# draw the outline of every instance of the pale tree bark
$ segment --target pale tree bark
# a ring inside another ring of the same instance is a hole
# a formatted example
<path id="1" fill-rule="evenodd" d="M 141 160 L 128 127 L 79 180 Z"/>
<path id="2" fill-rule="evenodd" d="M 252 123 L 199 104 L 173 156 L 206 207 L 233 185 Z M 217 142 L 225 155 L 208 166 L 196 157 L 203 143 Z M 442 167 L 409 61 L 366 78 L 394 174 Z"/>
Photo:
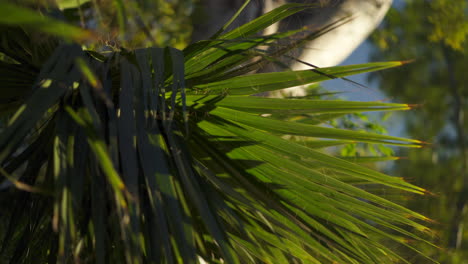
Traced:
<path id="1" fill-rule="evenodd" d="M 391 5 L 392 0 L 311 0 L 307 1 L 286 1 L 291 2 L 310 3 L 317 7 L 286 19 L 274 27 L 269 28 L 267 33 L 272 33 L 278 30 L 283 31 L 296 29 L 306 25 L 317 28 L 330 24 L 344 17 L 351 16 L 353 19 L 328 33 L 309 42 L 307 46 L 295 54 L 302 60 L 307 61 L 320 67 L 334 66 L 340 63 L 350 55 L 369 35 L 381 22 Z M 208 38 L 228 20 L 242 4 L 245 0 L 202 0 L 199 4 L 199 11 L 193 35 L 193 41 Z M 240 25 L 253 19 L 285 3 L 285 0 L 253 0 L 233 26 Z M 304 69 L 308 66 L 299 64 L 293 64 L 293 69 Z"/>
<path id="2" fill-rule="evenodd" d="M 290 30 L 296 28 L 298 23 L 319 28 L 330 24 L 345 17 L 350 17 L 350 20 L 329 32 L 309 42 L 304 48 L 299 50 L 298 58 L 320 67 L 327 67 L 337 65 L 347 58 L 370 34 L 381 22 L 391 5 L 392 0 L 342 0 L 338 1 L 330 1 L 321 8 L 313 9 L 309 12 L 305 13 L 301 13 L 299 18 L 289 18 L 282 22 L 279 30 Z M 309 68 L 309 66 L 295 62 L 291 67 L 296 70 L 305 69 Z"/>
<path id="3" fill-rule="evenodd" d="M 244 13 L 233 26 L 240 25 L 287 2 L 308 3 L 314 4 L 316 7 L 290 17 L 267 29 L 264 33 L 269 34 L 279 31 L 293 30 L 305 26 L 317 29 L 347 17 L 353 18 L 347 22 L 327 33 L 309 42 L 303 47 L 294 51 L 288 55 L 317 66 L 322 67 L 334 66 L 342 62 L 360 45 L 381 22 L 391 5 L 393 0 L 304 0 L 300 1 L 272 0 L 253 0 L 246 9 Z M 209 37 L 229 19 L 242 4 L 244 0 L 202 0 L 199 7 L 199 22 L 195 21 L 194 41 Z M 288 65 L 294 70 L 310 69 L 310 66 L 284 58 Z M 277 67 L 271 65 L 263 71 L 278 71 Z M 302 90 L 294 89 L 300 94 Z"/>

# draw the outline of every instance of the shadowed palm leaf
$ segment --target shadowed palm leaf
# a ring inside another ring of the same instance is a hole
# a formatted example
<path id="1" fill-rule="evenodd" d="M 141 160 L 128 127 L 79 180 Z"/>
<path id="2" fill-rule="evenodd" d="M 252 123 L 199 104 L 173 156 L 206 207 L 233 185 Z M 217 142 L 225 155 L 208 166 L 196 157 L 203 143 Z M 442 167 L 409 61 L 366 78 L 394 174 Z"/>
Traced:
<path id="1" fill-rule="evenodd" d="M 373 102 L 353 102 L 295 99 L 275 99 L 250 96 L 258 93 L 326 80 L 332 76 L 339 77 L 398 66 L 400 62 L 373 63 L 302 71 L 245 75 L 275 58 L 256 48 L 289 36 L 296 32 L 260 37 L 254 34 L 280 19 L 304 9 L 308 5 L 290 4 L 275 10 L 246 25 L 207 41 L 196 43 L 182 51 L 171 48 L 151 48 L 100 53 L 86 50 L 75 44 L 65 44 L 51 38 L 41 43 L 33 43 L 30 34 L 20 28 L 10 26 L 2 30 L 0 51 L 9 57 L 0 66 L 2 114 L 13 113 L 0 134 L 0 165 L 4 177 L 1 201 L 6 211 L 2 216 L 2 256 L 10 263 L 197 263 L 200 257 L 211 263 L 386 263 L 406 260 L 392 250 L 394 243 L 410 247 L 409 240 L 423 240 L 419 235 L 429 230 L 420 222 L 428 221 L 425 217 L 373 194 L 369 185 L 423 194 L 424 190 L 401 180 L 319 151 L 320 147 L 353 141 L 419 147 L 420 141 L 299 123 L 261 115 L 280 113 L 282 117 L 303 114 L 325 115 L 373 111 L 409 109 L 408 105 Z M 323 139 L 313 144 L 302 144 L 284 139 L 283 134 Z M 301 40 L 313 37 L 330 28 L 306 33 Z M 18 188 L 7 188 L 10 183 Z"/>

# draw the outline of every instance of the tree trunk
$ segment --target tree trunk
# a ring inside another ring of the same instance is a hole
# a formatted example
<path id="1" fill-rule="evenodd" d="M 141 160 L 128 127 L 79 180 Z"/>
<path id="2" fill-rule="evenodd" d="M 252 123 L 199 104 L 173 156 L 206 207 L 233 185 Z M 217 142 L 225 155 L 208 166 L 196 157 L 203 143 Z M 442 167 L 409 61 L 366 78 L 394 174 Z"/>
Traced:
<path id="1" fill-rule="evenodd" d="M 293 55 L 300 59 L 321 67 L 333 66 L 339 64 L 351 54 L 369 35 L 381 22 L 391 5 L 393 0 L 310 0 L 308 1 L 288 1 L 292 2 L 303 2 L 315 4 L 317 7 L 287 18 L 278 25 L 269 28 L 267 33 L 271 34 L 277 31 L 285 31 L 297 29 L 306 25 L 315 28 L 319 28 L 332 23 L 344 17 L 351 16 L 352 20 L 326 34 L 311 41 L 303 48 L 296 51 Z M 196 41 L 206 39 L 216 32 L 236 11 L 242 4 L 244 0 L 203 0 L 198 4 L 195 19 L 194 31 L 192 39 Z M 240 25 L 253 19 L 285 3 L 283 0 L 267 0 L 263 1 L 252 1 L 240 17 L 232 26 Z M 309 67 L 299 63 L 293 63 L 292 68 L 297 70 Z"/>
<path id="2" fill-rule="evenodd" d="M 306 26 L 317 29 L 330 24 L 346 17 L 352 17 L 350 21 L 315 39 L 308 42 L 306 46 L 293 51 L 288 55 L 320 67 L 327 67 L 337 65 L 347 58 L 369 35 L 381 22 L 391 5 L 392 0 L 311 0 L 301 1 L 265 0 L 263 1 L 252 1 L 243 13 L 232 26 L 236 26 L 249 21 L 287 2 L 309 3 L 317 5 L 316 7 L 292 16 L 268 28 L 264 34 L 271 34 L 278 31 L 282 32 Z M 235 12 L 242 4 L 244 0 L 202 0 L 198 6 L 194 20 L 194 27 L 193 41 L 208 38 L 218 30 Z M 311 67 L 292 60 L 284 59 L 293 70 L 309 69 Z M 263 70 L 267 72 L 278 71 L 278 66 L 270 65 Z M 303 89 L 289 88 L 295 91 L 295 96 L 303 93 Z"/>
<path id="3" fill-rule="evenodd" d="M 299 17 L 292 17 L 282 21 L 279 30 L 284 31 L 291 30 L 306 25 L 318 28 L 328 25 L 340 19 L 347 17 L 353 18 L 350 21 L 315 39 L 311 41 L 303 48 L 297 51 L 296 57 L 302 60 L 320 67 L 325 67 L 334 66 L 340 63 L 348 57 L 370 34 L 381 22 L 391 5 L 392 0 L 340 0 L 336 1 L 327 1 L 328 5 L 299 14 Z M 307 69 L 311 67 L 297 62 L 291 65 L 294 70 Z"/>

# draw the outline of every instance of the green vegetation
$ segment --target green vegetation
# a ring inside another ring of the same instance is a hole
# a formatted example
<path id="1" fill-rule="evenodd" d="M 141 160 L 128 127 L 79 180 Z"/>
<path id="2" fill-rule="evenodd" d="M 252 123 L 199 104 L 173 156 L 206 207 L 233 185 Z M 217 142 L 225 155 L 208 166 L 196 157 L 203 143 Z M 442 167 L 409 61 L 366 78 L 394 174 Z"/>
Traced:
<path id="1" fill-rule="evenodd" d="M 432 233 L 426 226 L 429 219 L 377 194 L 384 189 L 389 195 L 426 194 L 425 190 L 396 177 L 389 176 L 357 164 L 358 160 L 343 159 L 324 153 L 321 148 L 351 142 L 374 143 L 419 148 L 421 141 L 378 134 L 326 127 L 321 123 L 341 115 L 371 111 L 410 110 L 408 104 L 299 99 L 276 99 L 251 96 L 258 93 L 398 66 L 403 62 L 387 62 L 275 73 L 248 74 L 276 60 L 261 48 L 299 33 L 290 32 L 258 37 L 257 32 L 282 19 L 311 6 L 306 4 L 287 4 L 229 32 L 220 32 L 213 39 L 194 43 L 183 50 L 156 47 L 125 50 L 127 22 L 139 20 L 139 14 L 132 11 L 137 2 L 115 0 L 115 4 L 118 20 L 121 44 L 110 47 L 100 45 L 98 30 L 91 31 L 60 23 L 43 15 L 57 11 L 51 7 L 39 9 L 40 15 L 8 3 L 0 2 L 0 10 L 10 10 L 1 20 L 0 51 L 4 56 L 0 63 L 1 103 L 0 113 L 7 120 L 0 134 L 0 172 L 2 176 L 0 231 L 2 262 L 11 263 L 197 263 L 200 257 L 210 263 L 410 263 L 396 249 L 401 246 L 417 252 L 410 240 L 434 246 L 425 239 Z M 281 50 L 274 52 L 277 56 L 330 28 L 326 27 L 316 32 L 303 31 Z M 320 123 L 295 122 L 292 117 L 305 114 L 316 118 Z M 99 1 L 85 3 L 91 11 Z M 287 140 L 290 135 L 298 136 L 301 140 Z M 22 15 L 29 14 L 27 22 Z M 133 18 L 125 22 L 122 17 Z"/>
<path id="2" fill-rule="evenodd" d="M 384 91 L 396 99 L 422 105 L 418 109 L 406 115 L 406 129 L 409 136 L 433 143 L 431 147 L 416 151 L 401 149 L 398 155 L 408 157 L 408 161 L 398 162 L 395 167 L 394 174 L 411 176 L 415 184 L 425 187 L 438 195 L 430 199 L 410 199 L 406 204 L 411 207 L 439 222 L 432 227 L 437 231 L 436 243 L 447 250 L 437 251 L 430 247 L 423 251 L 444 263 L 465 263 L 468 258 L 468 232 L 462 227 L 467 225 L 468 180 L 467 137 L 468 122 L 466 113 L 468 92 L 466 68 L 468 64 L 468 3 L 464 0 L 442 0 L 406 2 L 401 8 L 391 10 L 382 28 L 375 32 L 373 39 L 379 50 L 375 52 L 374 59 L 382 60 L 401 59 L 415 59 L 414 63 L 401 68 L 378 75 Z M 426 263 L 426 260 L 415 257 L 411 263 Z"/>

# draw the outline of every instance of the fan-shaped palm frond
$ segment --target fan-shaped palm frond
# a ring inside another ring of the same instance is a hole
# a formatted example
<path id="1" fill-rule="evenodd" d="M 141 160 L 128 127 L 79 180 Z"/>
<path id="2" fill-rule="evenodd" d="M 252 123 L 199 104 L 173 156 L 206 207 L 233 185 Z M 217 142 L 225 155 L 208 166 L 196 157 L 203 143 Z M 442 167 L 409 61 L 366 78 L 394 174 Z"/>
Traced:
<path id="1" fill-rule="evenodd" d="M 170 48 L 152 48 L 99 53 L 54 40 L 32 49 L 31 37 L 20 28 L 10 26 L 1 35 L 0 51 L 12 60 L 0 64 L 2 115 L 14 111 L 0 135 L 0 172 L 5 178 L 0 200 L 4 207 L 1 254 L 8 263 L 197 263 L 200 257 L 212 263 L 375 263 L 406 262 L 386 243 L 395 243 L 411 248 L 410 240 L 426 241 L 419 236 L 428 231 L 425 217 L 374 194 L 364 186 L 369 185 L 422 194 L 424 190 L 396 177 L 391 177 L 349 161 L 320 152 L 316 148 L 352 141 L 419 147 L 420 141 L 383 135 L 345 130 L 294 122 L 275 117 L 275 112 L 284 115 L 313 114 L 320 115 L 410 109 L 406 104 L 263 98 L 250 95 L 359 73 L 399 66 L 399 61 L 276 73 L 245 74 L 273 58 L 257 49 L 260 45 L 271 44 L 291 33 L 261 37 L 253 35 L 278 20 L 304 9 L 308 5 L 290 4 L 275 10 L 233 31 L 218 35 L 214 39 L 193 44 L 183 51 Z M 314 144 L 300 143 L 284 139 L 283 134 L 322 139 Z M 25 44 L 15 46 L 20 36 Z M 310 32 L 303 39 L 318 33 Z"/>

